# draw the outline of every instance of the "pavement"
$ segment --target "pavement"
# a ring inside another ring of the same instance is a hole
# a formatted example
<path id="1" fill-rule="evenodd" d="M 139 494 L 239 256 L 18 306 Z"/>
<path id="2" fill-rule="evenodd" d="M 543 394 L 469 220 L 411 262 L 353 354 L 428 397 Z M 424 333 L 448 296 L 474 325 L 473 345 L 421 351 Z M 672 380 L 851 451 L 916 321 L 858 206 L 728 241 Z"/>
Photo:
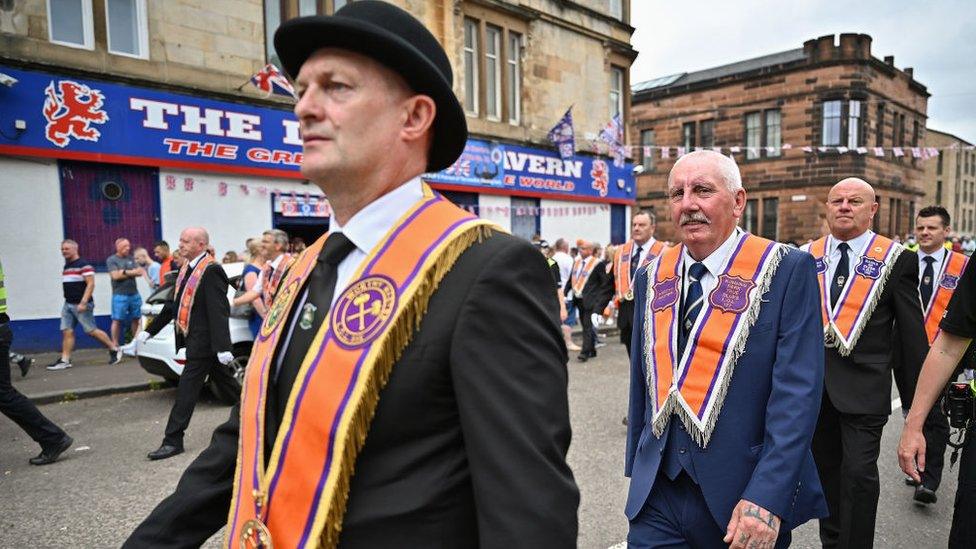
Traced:
<path id="1" fill-rule="evenodd" d="M 16 365 L 11 364 L 11 372 L 12 382 L 15 388 L 37 404 L 43 404 L 81 399 L 167 387 L 167 382 L 159 377 L 148 373 L 140 367 L 136 358 L 126 357 L 117 365 L 108 365 L 108 351 L 104 349 L 75 350 L 71 358 L 73 367 L 65 370 L 49 371 L 45 367 L 60 357 L 59 352 L 33 354 L 27 355 L 35 359 L 34 365 L 23 379 Z"/>

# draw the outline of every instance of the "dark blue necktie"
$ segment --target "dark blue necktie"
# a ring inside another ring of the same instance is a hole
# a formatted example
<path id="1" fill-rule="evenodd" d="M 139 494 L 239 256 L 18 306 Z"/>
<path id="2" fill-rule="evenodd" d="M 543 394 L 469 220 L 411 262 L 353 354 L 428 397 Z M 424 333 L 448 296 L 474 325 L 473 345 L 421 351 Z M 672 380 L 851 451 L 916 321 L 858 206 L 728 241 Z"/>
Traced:
<path id="1" fill-rule="evenodd" d="M 933 291 L 933 287 L 934 269 L 933 265 L 935 261 L 934 257 L 928 256 L 923 258 L 923 260 L 926 264 L 920 286 L 919 286 L 923 309 L 927 306 L 931 298 Z"/>
<path id="2" fill-rule="evenodd" d="M 702 263 L 696 262 L 689 267 L 688 274 L 690 281 L 682 308 L 682 312 L 681 323 L 679 333 L 679 356 L 683 356 L 690 331 L 702 308 L 703 304 L 703 292 L 700 280 L 708 271 L 707 267 Z"/>
<path id="3" fill-rule="evenodd" d="M 639 266 L 640 255 L 642 251 L 642 247 L 638 245 L 635 249 L 632 256 L 629 268 L 629 272 L 630 280 L 633 282 L 636 271 Z"/>
<path id="4" fill-rule="evenodd" d="M 831 307 L 835 306 L 849 276 L 849 259 L 848 254 L 849 244 L 842 242 L 838 245 L 838 249 L 841 253 L 841 257 L 838 263 L 833 280 L 831 284 L 830 292 L 831 300 Z"/>

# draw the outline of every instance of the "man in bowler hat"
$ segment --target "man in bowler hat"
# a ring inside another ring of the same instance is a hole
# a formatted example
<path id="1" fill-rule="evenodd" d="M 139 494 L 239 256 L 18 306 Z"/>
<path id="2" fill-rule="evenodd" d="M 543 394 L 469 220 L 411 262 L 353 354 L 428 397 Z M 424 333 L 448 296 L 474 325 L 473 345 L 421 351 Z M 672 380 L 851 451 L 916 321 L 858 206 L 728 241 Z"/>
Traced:
<path id="1" fill-rule="evenodd" d="M 446 53 L 427 29 L 407 12 L 384 2 L 362 0 L 348 4 L 333 15 L 290 19 L 276 31 L 275 46 L 286 72 L 295 79 L 299 100 L 295 108 L 304 140 L 303 174 L 327 193 L 335 213 L 330 234 L 307 250 L 323 249 L 304 289 L 298 288 L 293 302 L 279 295 L 274 304 L 294 303 L 280 311 L 281 324 L 267 319 L 258 341 L 277 325 L 290 336 L 274 351 L 264 414 L 249 412 L 250 394 L 261 394 L 251 382 L 257 359 L 252 355 L 241 407 L 214 434 L 210 446 L 188 467 L 177 487 L 132 534 L 125 547 L 196 547 L 229 522 L 227 546 L 260 546 L 423 547 L 576 547 L 579 493 L 565 459 L 571 436 L 568 411 L 566 353 L 559 325 L 559 308 L 545 260 L 529 243 L 493 229 L 469 243 L 442 275 L 409 332 L 410 341 L 395 360 L 388 380 L 382 388 L 347 486 L 344 514 L 325 518 L 325 533 L 309 536 L 277 527 L 273 515 L 283 507 L 304 516 L 311 509 L 291 499 L 256 492 L 257 516 L 245 524 L 239 540 L 231 507 L 252 496 L 250 480 L 237 477 L 239 452 L 245 452 L 254 421 L 263 422 L 276 449 L 254 456 L 260 467 L 284 458 L 277 449 L 293 443 L 280 436 L 291 427 L 283 418 L 305 421 L 306 416 L 291 415 L 297 389 L 314 375 L 306 368 L 318 341 L 328 354 L 330 342 L 317 336 L 312 345 L 297 343 L 331 306 L 337 317 L 347 292 L 356 289 L 352 276 L 381 251 L 395 228 L 408 226 L 411 208 L 425 200 L 446 207 L 420 180 L 420 174 L 448 168 L 461 153 L 468 137 L 464 113 L 452 89 L 452 71 Z M 334 290 L 318 290 L 316 271 L 329 272 Z M 296 260 L 295 277 L 309 260 L 305 255 Z M 279 480 L 304 471 L 285 467 Z M 301 368 L 292 357 L 295 351 L 306 360 Z M 329 364 L 315 362 L 319 371 L 328 371 Z M 253 507 L 234 507 L 255 514 Z M 332 444 L 331 433 L 320 444 Z"/>

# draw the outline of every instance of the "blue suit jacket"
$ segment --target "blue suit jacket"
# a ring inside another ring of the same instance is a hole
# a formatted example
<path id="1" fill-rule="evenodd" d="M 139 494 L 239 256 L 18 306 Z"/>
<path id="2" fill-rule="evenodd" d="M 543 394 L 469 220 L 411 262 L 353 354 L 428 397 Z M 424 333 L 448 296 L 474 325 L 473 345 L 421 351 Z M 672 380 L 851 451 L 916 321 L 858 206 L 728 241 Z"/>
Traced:
<path id="1" fill-rule="evenodd" d="M 806 253 L 791 249 L 782 259 L 763 301 L 757 321 L 751 328 L 744 351 L 737 362 L 720 415 L 706 449 L 694 446 L 691 456 L 702 493 L 715 520 L 724 530 L 740 498 L 756 503 L 781 518 L 784 529 L 791 529 L 813 518 L 826 516 L 827 509 L 810 447 L 820 408 L 824 371 L 824 351 L 818 285 L 813 257 Z M 635 292 L 635 310 L 625 474 L 631 478 L 626 514 L 631 520 L 639 513 L 654 485 L 667 437 L 667 430 L 658 439 L 652 432 L 649 393 L 646 383 L 643 328 L 648 274 L 646 268 L 638 274 Z"/>

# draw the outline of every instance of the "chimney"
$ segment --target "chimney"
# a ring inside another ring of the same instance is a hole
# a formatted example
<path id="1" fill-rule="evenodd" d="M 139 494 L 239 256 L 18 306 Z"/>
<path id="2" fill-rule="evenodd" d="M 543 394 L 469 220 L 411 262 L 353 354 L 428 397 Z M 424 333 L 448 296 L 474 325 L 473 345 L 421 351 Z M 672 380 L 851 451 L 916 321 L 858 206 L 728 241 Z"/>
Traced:
<path id="1" fill-rule="evenodd" d="M 834 55 L 834 35 L 826 35 L 817 38 L 817 46 L 816 57 L 818 61 L 830 60 Z"/>
<path id="2" fill-rule="evenodd" d="M 913 68 L 911 67 L 907 67 L 903 69 L 903 72 L 911 79 L 913 79 Z"/>
<path id="3" fill-rule="evenodd" d="M 885 56 L 884 59 L 884 63 L 889 66 L 894 66 L 894 56 Z"/>
<path id="4" fill-rule="evenodd" d="M 805 56 L 809 62 L 816 62 L 817 43 L 817 39 L 811 39 L 803 42 L 803 48 Z"/>

